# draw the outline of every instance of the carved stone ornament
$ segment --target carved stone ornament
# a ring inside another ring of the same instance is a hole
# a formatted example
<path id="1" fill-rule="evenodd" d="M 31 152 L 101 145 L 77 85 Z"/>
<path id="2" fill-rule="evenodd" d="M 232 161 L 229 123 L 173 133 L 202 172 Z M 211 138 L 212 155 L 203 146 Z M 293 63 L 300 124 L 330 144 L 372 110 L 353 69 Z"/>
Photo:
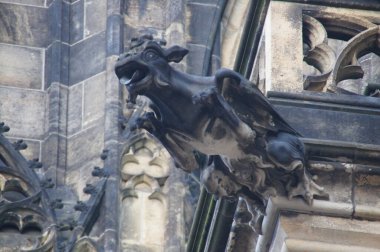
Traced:
<path id="1" fill-rule="evenodd" d="M 149 36 L 144 36 L 133 41 L 130 51 L 121 56 L 116 65 L 115 70 L 121 84 L 125 85 L 129 93 L 129 101 L 135 103 L 138 95 L 145 96 L 151 100 L 153 112 L 149 112 L 135 121 L 131 128 L 144 128 L 156 137 L 165 146 L 180 168 L 188 172 L 198 168 L 202 169 L 201 181 L 209 192 L 222 197 L 245 197 L 255 209 L 250 209 L 256 220 L 255 229 L 260 232 L 263 210 L 270 196 L 287 194 L 289 198 L 301 195 L 310 205 L 314 196 L 327 197 L 327 193 L 313 181 L 307 169 L 304 145 L 299 139 L 300 135 L 278 114 L 258 88 L 239 74 L 229 69 L 219 69 L 214 76 L 208 77 L 191 75 L 177 70 L 171 66 L 170 62 L 180 62 L 187 53 L 187 49 L 177 46 L 166 48 Z"/>
<path id="2" fill-rule="evenodd" d="M 49 198 L 47 193 L 41 185 L 39 179 L 32 169 L 41 168 L 41 165 L 36 160 L 30 161 L 25 160 L 18 150 L 21 145 L 26 143 L 20 140 L 16 144 L 11 144 L 1 133 L 6 132 L 10 129 L 2 123 L 0 123 L 0 245 L 1 243 L 0 251 L 52 251 L 56 239 L 57 233 L 55 225 L 55 217 L 53 209 L 59 206 L 57 201 L 49 202 Z"/>

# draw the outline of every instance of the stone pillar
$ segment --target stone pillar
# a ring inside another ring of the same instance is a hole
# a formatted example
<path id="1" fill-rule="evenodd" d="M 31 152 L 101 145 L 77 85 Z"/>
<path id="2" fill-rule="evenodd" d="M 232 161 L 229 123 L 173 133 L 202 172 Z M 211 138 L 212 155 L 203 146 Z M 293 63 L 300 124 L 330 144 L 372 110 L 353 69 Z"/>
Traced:
<path id="1" fill-rule="evenodd" d="M 265 45 L 266 91 L 284 91 L 299 92 L 303 90 L 303 74 L 302 70 L 303 62 L 302 24 L 302 9 L 290 3 L 273 1 L 270 5 L 265 26 Z"/>

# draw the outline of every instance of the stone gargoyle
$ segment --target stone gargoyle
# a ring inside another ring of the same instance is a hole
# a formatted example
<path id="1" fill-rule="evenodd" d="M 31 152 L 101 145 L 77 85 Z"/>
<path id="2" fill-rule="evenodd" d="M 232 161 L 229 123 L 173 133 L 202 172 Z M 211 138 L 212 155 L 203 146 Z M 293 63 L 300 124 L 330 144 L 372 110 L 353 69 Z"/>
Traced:
<path id="1" fill-rule="evenodd" d="M 150 36 L 144 36 L 133 40 L 129 51 L 121 56 L 116 64 L 115 71 L 121 84 L 125 85 L 129 93 L 129 101 L 135 103 L 137 95 L 146 96 L 151 100 L 153 112 L 148 112 L 136 121 L 136 126 L 147 130 L 155 136 L 167 149 L 181 169 L 190 172 L 199 167 L 200 156 L 207 157 L 202 172 L 201 179 L 207 190 L 219 196 L 231 197 L 244 196 L 250 203 L 255 221 L 260 222 L 260 217 L 269 197 L 278 194 L 287 194 L 289 198 L 301 195 L 310 205 L 314 196 L 327 196 L 323 189 L 314 182 L 306 167 L 304 144 L 299 140 L 300 134 L 289 125 L 276 111 L 257 87 L 239 74 L 229 69 L 219 69 L 214 76 L 207 77 L 191 75 L 177 70 L 171 66 L 171 62 L 179 63 L 189 51 L 179 46 L 164 48 L 162 41 L 156 41 Z M 259 229 L 259 222 L 255 228 Z"/>

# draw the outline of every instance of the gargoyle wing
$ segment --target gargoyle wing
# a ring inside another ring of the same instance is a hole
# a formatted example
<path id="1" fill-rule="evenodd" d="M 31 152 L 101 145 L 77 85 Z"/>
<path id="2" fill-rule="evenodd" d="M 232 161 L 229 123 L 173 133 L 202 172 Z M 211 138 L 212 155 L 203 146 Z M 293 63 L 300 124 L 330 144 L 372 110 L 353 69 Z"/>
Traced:
<path id="1" fill-rule="evenodd" d="M 272 132 L 277 132 L 281 131 L 296 135 L 301 136 L 298 132 L 289 125 L 278 113 L 269 102 L 268 100 L 256 86 L 237 73 L 231 70 L 222 68 L 216 72 L 215 77 L 216 85 L 218 91 L 231 106 L 235 111 L 239 118 L 252 128 L 264 134 L 269 131 Z"/>

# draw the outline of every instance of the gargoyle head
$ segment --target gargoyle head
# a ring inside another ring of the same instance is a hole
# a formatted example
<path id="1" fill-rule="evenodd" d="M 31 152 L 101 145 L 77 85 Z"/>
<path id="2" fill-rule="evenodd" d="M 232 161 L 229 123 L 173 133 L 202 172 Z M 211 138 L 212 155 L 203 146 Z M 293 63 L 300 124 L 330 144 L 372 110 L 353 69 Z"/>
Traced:
<path id="1" fill-rule="evenodd" d="M 173 62 L 179 63 L 188 52 L 188 50 L 178 46 L 174 46 L 167 48 L 161 47 L 167 43 L 163 41 L 154 40 L 151 35 L 146 35 L 139 38 L 132 38 L 130 50 L 119 57 L 119 59 L 115 67 L 116 74 L 120 80 L 120 83 L 125 85 L 129 92 L 130 98 L 130 102 L 134 103 L 137 95 L 144 94 L 144 91 L 154 86 L 159 87 L 171 85 L 170 84 L 167 76 L 170 76 L 171 67 L 168 63 Z"/>

